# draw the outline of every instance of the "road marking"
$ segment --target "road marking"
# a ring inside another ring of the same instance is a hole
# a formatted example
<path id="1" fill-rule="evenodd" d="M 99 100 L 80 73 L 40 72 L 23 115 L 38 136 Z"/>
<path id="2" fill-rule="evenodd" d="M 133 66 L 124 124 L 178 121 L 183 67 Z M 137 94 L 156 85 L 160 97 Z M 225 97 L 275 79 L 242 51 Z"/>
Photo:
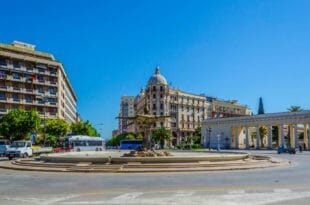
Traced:
<path id="1" fill-rule="evenodd" d="M 131 200 L 136 198 L 144 194 L 143 192 L 134 192 L 130 193 L 127 193 L 120 195 L 116 197 L 111 200 L 113 202 L 119 202 L 117 201 L 123 202 L 127 200 Z"/>
<path id="2" fill-rule="evenodd" d="M 276 193 L 290 193 L 293 191 L 290 189 L 286 189 L 282 188 L 284 189 L 274 189 L 273 191 Z"/>
<path id="3" fill-rule="evenodd" d="M 231 190 L 233 191 L 228 191 L 228 194 L 244 194 L 247 192 L 244 190 Z"/>
<path id="4" fill-rule="evenodd" d="M 177 191 L 175 195 L 173 196 L 180 197 L 188 197 L 193 195 L 195 193 L 192 191 L 184 191 L 180 190 L 182 191 Z"/>
<path id="5" fill-rule="evenodd" d="M 14 201 L 27 204 L 38 204 L 42 205 L 56 204 L 60 203 L 62 201 L 68 200 L 78 196 L 79 195 L 68 195 L 70 196 L 66 196 L 60 197 L 62 196 L 57 196 L 45 198 L 27 197 L 26 198 L 10 197 L 5 197 L 5 196 L 0 198 L 0 200 L 2 199 L 8 201 Z"/>

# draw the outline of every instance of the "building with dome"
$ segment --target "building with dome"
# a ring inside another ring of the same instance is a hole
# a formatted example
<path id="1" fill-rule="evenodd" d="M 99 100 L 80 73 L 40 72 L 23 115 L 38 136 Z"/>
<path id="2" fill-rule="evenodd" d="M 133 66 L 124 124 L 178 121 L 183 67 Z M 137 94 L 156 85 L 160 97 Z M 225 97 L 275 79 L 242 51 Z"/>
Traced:
<path id="1" fill-rule="evenodd" d="M 193 136 L 196 128 L 201 126 L 202 121 L 208 118 L 227 117 L 232 117 L 248 115 L 252 114 L 251 110 L 246 106 L 238 104 L 236 100 L 229 101 L 221 100 L 217 98 L 208 96 L 189 93 L 169 86 L 165 77 L 160 72 L 158 65 L 155 69 L 155 73 L 150 77 L 146 86 L 135 98 L 134 103 L 135 114 L 146 114 L 156 116 L 169 116 L 168 118 L 164 118 L 152 126 L 155 129 L 163 126 L 171 130 L 173 138 L 172 143 L 174 145 L 180 144 L 181 141 L 187 140 L 187 138 Z M 144 132 L 138 129 L 140 128 L 131 123 L 130 127 L 119 127 L 120 130 L 133 130 L 138 133 Z M 127 117 L 120 112 L 119 117 Z M 120 110 L 122 110 L 122 102 L 121 106 Z M 121 123 L 126 124 L 126 123 L 120 121 Z"/>

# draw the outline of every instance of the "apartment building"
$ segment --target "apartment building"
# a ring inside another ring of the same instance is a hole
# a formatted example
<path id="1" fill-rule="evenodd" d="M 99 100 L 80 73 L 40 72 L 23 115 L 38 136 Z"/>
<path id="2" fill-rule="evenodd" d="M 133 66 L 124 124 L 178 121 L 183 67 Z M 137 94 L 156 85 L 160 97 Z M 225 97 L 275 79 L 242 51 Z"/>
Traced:
<path id="1" fill-rule="evenodd" d="M 129 120 L 126 119 L 126 117 L 132 117 L 135 115 L 135 111 L 134 107 L 135 97 L 133 96 L 122 96 L 121 99 L 119 114 L 119 128 L 118 130 L 120 134 L 124 133 L 133 132 L 135 131 L 133 126 L 128 123 L 130 123 Z"/>
<path id="2" fill-rule="evenodd" d="M 61 62 L 57 61 L 52 54 L 42 52 L 35 50 L 35 45 L 16 41 L 14 41 L 11 45 L 0 43 L 0 116 L 6 114 L 9 110 L 17 108 L 22 108 L 26 110 L 35 109 L 42 117 L 51 118 L 60 118 L 65 120 L 68 122 L 75 122 L 77 118 L 76 105 L 77 98 L 66 74 L 64 67 Z"/>

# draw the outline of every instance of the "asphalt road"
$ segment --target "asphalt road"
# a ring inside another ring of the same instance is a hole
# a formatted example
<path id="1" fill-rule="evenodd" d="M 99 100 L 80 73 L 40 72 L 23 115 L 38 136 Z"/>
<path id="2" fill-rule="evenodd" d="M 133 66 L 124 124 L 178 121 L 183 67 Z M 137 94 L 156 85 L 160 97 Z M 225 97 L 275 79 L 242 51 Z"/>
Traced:
<path id="1" fill-rule="evenodd" d="M 106 204 L 204 204 L 213 204 L 235 205 L 251 204 L 255 205 L 264 204 L 309 204 L 310 196 L 310 153 L 305 152 L 294 155 L 282 154 L 283 155 L 271 154 L 272 152 L 263 151 L 258 153 L 266 154 L 287 159 L 292 162 L 290 166 L 286 167 L 236 171 L 208 172 L 182 173 L 162 173 L 128 174 L 64 173 L 26 172 L 0 169 L 0 204 Z"/>

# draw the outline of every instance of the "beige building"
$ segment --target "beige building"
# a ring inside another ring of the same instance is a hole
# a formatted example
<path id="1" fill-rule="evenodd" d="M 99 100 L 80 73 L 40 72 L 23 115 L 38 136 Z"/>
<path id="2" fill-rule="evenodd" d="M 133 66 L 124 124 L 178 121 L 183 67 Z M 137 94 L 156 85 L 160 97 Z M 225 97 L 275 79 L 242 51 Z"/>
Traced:
<path id="1" fill-rule="evenodd" d="M 156 67 L 155 72 L 150 78 L 145 89 L 143 89 L 135 99 L 135 110 L 137 114 L 144 114 L 147 109 L 148 114 L 156 116 L 169 116 L 169 118 L 164 119 L 153 126 L 153 128 L 157 128 L 163 126 L 171 129 L 173 137 L 172 145 L 178 144 L 183 140 L 184 140 L 188 137 L 192 136 L 196 128 L 201 126 L 202 121 L 208 118 L 212 118 L 217 116 L 221 117 L 225 117 L 249 115 L 253 112 L 248 107 L 238 104 L 237 101 L 225 101 L 203 95 L 192 94 L 178 89 L 175 89 L 169 86 L 165 77 L 161 75 L 159 67 Z M 136 127 L 136 132 L 143 132 Z"/>
<path id="2" fill-rule="evenodd" d="M 133 96 L 122 96 L 121 99 L 119 114 L 119 128 L 118 130 L 120 134 L 131 132 L 134 132 L 134 126 L 129 124 L 131 123 L 125 118 L 128 117 L 132 117 L 135 115 L 135 111 L 134 107 L 135 97 Z"/>
<path id="3" fill-rule="evenodd" d="M 6 114 L 10 109 L 21 108 L 28 110 L 33 109 L 37 110 L 42 117 L 51 118 L 59 118 L 64 119 L 68 122 L 75 122 L 77 118 L 76 109 L 76 104 L 77 98 L 65 72 L 63 65 L 58 61 L 54 57 L 52 54 L 36 51 L 35 46 L 30 44 L 14 41 L 12 45 L 0 44 L 0 115 Z"/>

